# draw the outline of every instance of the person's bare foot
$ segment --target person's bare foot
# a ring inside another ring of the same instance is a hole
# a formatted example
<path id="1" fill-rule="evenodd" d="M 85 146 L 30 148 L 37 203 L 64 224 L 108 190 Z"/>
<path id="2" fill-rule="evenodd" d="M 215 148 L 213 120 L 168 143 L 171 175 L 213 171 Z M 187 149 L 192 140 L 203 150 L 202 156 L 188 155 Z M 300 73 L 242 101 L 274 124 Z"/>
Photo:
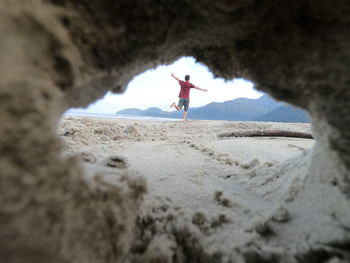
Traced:
<path id="1" fill-rule="evenodd" d="M 174 107 L 178 110 L 180 110 L 180 109 L 175 103 L 174 101 L 170 106 L 171 108 Z"/>

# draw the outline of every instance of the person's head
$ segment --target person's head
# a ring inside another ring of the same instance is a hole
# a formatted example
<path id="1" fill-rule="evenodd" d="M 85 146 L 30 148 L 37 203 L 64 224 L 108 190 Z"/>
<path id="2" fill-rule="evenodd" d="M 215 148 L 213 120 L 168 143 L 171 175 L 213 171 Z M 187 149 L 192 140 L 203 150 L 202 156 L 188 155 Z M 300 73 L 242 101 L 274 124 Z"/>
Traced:
<path id="1" fill-rule="evenodd" d="M 185 81 L 189 81 L 190 80 L 190 76 L 188 75 L 185 76 Z"/>

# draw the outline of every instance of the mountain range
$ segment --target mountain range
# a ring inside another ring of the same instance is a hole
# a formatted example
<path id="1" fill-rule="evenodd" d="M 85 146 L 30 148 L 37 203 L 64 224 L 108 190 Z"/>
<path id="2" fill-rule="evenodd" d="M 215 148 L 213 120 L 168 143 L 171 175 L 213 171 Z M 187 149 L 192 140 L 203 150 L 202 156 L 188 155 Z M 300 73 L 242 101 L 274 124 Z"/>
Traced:
<path id="1" fill-rule="evenodd" d="M 191 108 L 189 110 L 188 116 L 190 119 L 213 120 L 245 121 L 261 121 L 284 122 L 311 122 L 307 112 L 303 110 L 282 102 L 279 102 L 267 95 L 264 95 L 258 99 L 239 98 L 219 103 L 220 102 L 213 102 L 201 107 Z M 180 111 L 164 111 L 159 108 L 153 107 L 145 110 L 134 108 L 125 109 L 117 112 L 116 114 L 134 116 L 143 116 L 167 118 L 182 118 L 184 112 Z"/>

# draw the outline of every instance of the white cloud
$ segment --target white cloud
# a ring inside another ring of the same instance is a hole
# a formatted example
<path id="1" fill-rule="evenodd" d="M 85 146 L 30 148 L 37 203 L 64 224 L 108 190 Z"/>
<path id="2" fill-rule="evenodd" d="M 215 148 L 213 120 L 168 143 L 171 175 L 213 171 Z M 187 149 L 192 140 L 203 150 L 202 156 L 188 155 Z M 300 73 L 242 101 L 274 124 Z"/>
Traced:
<path id="1" fill-rule="evenodd" d="M 164 110 L 170 110 L 169 106 L 173 101 L 177 102 L 180 88 L 178 83 L 169 74 L 174 73 L 178 78 L 183 79 L 186 74 L 191 76 L 190 82 L 202 88 L 208 89 L 208 93 L 193 89 L 191 90 L 190 107 L 200 107 L 214 101 L 221 102 L 234 99 L 239 97 L 258 98 L 263 94 L 253 88 L 253 83 L 242 79 L 236 79 L 226 82 L 222 79 L 214 79 L 212 74 L 207 67 L 195 62 L 194 58 L 190 57 L 184 57 L 168 66 L 159 66 L 155 69 L 149 70 L 135 77 L 129 84 L 124 94 L 115 94 L 107 93 L 103 98 L 88 106 L 86 111 L 94 113 L 115 113 L 120 110 L 127 108 L 137 108 L 144 109 L 152 107 L 158 107 Z"/>

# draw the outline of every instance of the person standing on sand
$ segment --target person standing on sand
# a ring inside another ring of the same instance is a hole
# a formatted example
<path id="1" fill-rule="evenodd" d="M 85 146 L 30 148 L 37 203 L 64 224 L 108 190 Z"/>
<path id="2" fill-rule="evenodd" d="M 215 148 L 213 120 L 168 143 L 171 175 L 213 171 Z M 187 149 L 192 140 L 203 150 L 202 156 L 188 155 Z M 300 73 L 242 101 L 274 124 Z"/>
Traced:
<path id="1" fill-rule="evenodd" d="M 179 97 L 179 102 L 177 106 L 174 101 L 170 106 L 171 107 L 175 107 L 177 111 L 178 110 L 181 110 L 183 106 L 184 108 L 184 116 L 183 121 L 187 121 L 187 114 L 189 106 L 189 103 L 190 89 L 193 88 L 206 92 L 207 92 L 207 89 L 202 89 L 196 86 L 189 82 L 190 78 L 189 74 L 185 76 L 185 81 L 183 81 L 178 78 L 172 73 L 171 72 L 171 76 L 178 81 L 181 88 L 180 90 Z"/>

